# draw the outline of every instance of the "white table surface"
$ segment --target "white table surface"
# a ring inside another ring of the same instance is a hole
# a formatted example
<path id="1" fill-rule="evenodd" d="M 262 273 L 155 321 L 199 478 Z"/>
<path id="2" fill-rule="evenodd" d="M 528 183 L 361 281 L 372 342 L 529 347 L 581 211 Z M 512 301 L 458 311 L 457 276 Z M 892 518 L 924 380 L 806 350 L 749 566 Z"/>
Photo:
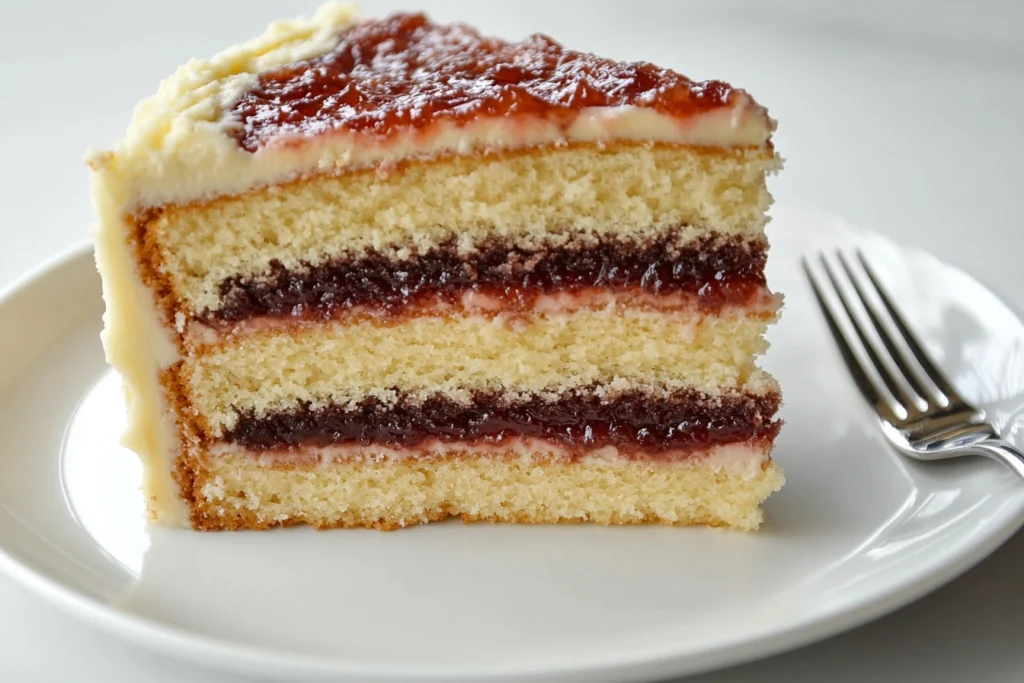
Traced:
<path id="1" fill-rule="evenodd" d="M 1020 161 L 1024 154 L 1024 3 L 1007 0 L 963 2 L 876 0 L 857 2 L 726 0 L 587 2 L 580 0 L 428 1 L 364 1 L 368 14 L 399 7 L 424 8 L 440 19 L 465 19 L 488 31 L 514 38 L 541 30 L 568 44 L 618 57 L 658 61 L 698 77 L 722 77 L 750 88 L 782 122 L 777 141 L 789 165 L 773 187 L 780 202 L 806 203 L 913 244 L 926 245 L 941 258 L 965 268 L 1024 310 L 1024 273 L 1019 267 L 1024 239 Z M 123 130 L 132 106 L 185 58 L 206 55 L 261 30 L 271 18 L 311 11 L 316 0 L 179 0 L 173 3 L 96 0 L 81 3 L 5 0 L 0 6 L 0 202 L 0 288 L 45 259 L 84 240 L 91 217 L 82 153 L 89 147 L 109 145 Z M 771 659 L 689 679 L 697 683 L 751 681 L 904 681 L 1009 683 L 1024 680 L 1024 532 L 964 576 L 909 607 L 846 634 Z M 197 669 L 133 647 L 77 621 L 0 576 L 0 681 L 150 682 L 241 683 L 241 679 Z M 965 197 L 960 181 L 981 175 L 987 183 Z M 727 28 L 744 49 L 733 48 L 721 39 Z M 980 240 L 970 226 L 981 224 L 994 239 Z"/>

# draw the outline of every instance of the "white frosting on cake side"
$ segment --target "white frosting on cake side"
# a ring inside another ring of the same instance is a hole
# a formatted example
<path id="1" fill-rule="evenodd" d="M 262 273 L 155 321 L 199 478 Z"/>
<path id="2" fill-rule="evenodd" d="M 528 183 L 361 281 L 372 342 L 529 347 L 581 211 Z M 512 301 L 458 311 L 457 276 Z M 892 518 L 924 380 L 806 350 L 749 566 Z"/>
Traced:
<path id="1" fill-rule="evenodd" d="M 233 141 L 225 135 L 222 113 L 228 104 L 255 81 L 255 73 L 279 65 L 312 57 L 330 48 L 338 31 L 353 20 L 354 10 L 350 5 L 326 4 L 312 20 L 281 21 L 273 23 L 265 34 L 241 46 L 224 51 L 211 61 L 191 61 L 163 83 L 155 96 L 138 104 L 127 133 L 117 152 L 91 154 L 93 204 L 98 221 L 91 229 L 106 308 L 102 340 L 107 360 L 123 378 L 129 424 L 122 443 L 138 454 L 143 466 L 143 488 L 151 518 L 165 526 L 188 526 L 188 513 L 173 477 L 173 460 L 178 456 L 177 426 L 159 383 L 161 372 L 180 359 L 171 332 L 160 320 L 152 293 L 143 285 L 130 243 L 131 226 L 125 216 L 147 196 L 167 196 L 187 201 L 210 191 L 199 186 L 213 175 L 232 173 L 240 161 L 237 150 L 227 151 Z M 201 179 L 189 179 L 202 168 Z"/>
<path id="2" fill-rule="evenodd" d="M 471 153 L 546 145 L 624 140 L 714 146 L 761 146 L 769 139 L 774 124 L 748 96 L 738 97 L 734 106 L 680 119 L 641 106 L 583 108 L 568 127 L 536 116 L 482 118 L 464 126 L 441 120 L 425 128 L 380 138 L 340 130 L 305 138 L 276 138 L 253 154 L 240 146 L 232 133 L 241 123 L 229 113 L 240 95 L 253 87 L 260 72 L 325 54 L 336 44 L 338 33 L 357 18 L 357 9 L 346 3 L 327 3 L 310 19 L 274 22 L 261 36 L 205 60 L 192 60 L 163 82 L 157 93 L 137 106 L 125 137 L 113 151 L 90 153 L 89 165 L 119 187 L 129 209 L 204 200 L 309 175 L 391 163 L 409 157 Z"/>
<path id="3" fill-rule="evenodd" d="M 164 526 L 187 526 L 187 511 L 172 476 L 172 461 L 177 455 L 177 429 L 171 409 L 165 402 L 159 382 L 160 372 L 178 360 L 179 354 L 171 335 L 159 319 L 153 295 L 143 284 L 128 241 L 121 213 L 121 199 L 116 188 L 107 185 L 102 174 L 93 177 L 93 202 L 100 221 L 93 227 L 96 263 L 101 276 L 105 310 L 101 337 L 107 361 L 121 375 L 126 400 L 128 429 L 122 437 L 122 444 L 138 454 L 143 466 L 143 490 L 150 516 Z"/>

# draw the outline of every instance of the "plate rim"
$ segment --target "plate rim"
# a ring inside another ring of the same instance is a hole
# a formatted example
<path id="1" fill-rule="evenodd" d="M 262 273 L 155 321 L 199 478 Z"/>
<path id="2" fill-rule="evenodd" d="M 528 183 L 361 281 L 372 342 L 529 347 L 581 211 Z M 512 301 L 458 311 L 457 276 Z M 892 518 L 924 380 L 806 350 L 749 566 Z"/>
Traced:
<path id="1" fill-rule="evenodd" d="M 120 609 L 37 570 L 8 551 L 0 538 L 0 570 L 20 585 L 85 622 L 156 653 L 224 671 L 265 677 L 272 674 L 298 675 L 320 679 L 358 678 L 362 680 L 528 681 L 559 676 L 586 676 L 588 680 L 613 680 L 619 673 L 633 676 L 688 675 L 745 663 L 824 640 L 883 616 L 917 600 L 962 575 L 1000 547 L 1024 525 L 1024 499 L 1015 510 L 995 519 L 988 534 L 975 534 L 961 546 L 960 552 L 940 564 L 930 564 L 915 573 L 910 573 L 852 607 L 824 612 L 783 628 L 758 633 L 737 643 L 720 642 L 699 653 L 679 653 L 663 646 L 593 657 L 579 662 L 541 660 L 539 666 L 528 662 L 498 669 L 475 664 L 461 666 L 446 664 L 381 664 L 261 648 L 222 638 L 213 638 Z M 88 239 L 49 258 L 0 289 L 0 304 L 24 294 L 45 279 L 60 276 L 61 272 L 94 260 L 92 242 Z M 978 278 L 916 246 L 899 244 L 903 248 L 926 254 L 944 266 L 975 280 L 1019 318 L 1019 310 L 1008 298 Z M 872 231 L 850 225 L 857 231 L 878 235 Z"/>

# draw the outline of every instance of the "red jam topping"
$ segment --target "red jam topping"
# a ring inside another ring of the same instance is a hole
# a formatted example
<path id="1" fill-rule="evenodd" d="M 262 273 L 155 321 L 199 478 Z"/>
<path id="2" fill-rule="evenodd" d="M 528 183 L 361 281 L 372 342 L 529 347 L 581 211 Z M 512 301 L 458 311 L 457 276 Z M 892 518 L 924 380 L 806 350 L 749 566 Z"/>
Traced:
<path id="1" fill-rule="evenodd" d="M 322 56 L 261 74 L 257 85 L 238 100 L 232 112 L 243 122 L 236 133 L 241 146 L 250 152 L 281 136 L 311 136 L 338 129 L 384 137 L 398 130 L 419 129 L 441 119 L 460 124 L 481 117 L 531 115 L 565 123 L 571 122 L 577 112 L 584 107 L 634 105 L 680 118 L 733 104 L 746 94 L 721 81 L 695 82 L 675 72 L 644 62 L 618 62 L 566 49 L 544 35 L 535 35 L 515 44 L 484 36 L 464 25 L 434 25 L 422 14 L 397 14 L 384 19 L 360 22 L 343 32 L 335 49 Z"/>

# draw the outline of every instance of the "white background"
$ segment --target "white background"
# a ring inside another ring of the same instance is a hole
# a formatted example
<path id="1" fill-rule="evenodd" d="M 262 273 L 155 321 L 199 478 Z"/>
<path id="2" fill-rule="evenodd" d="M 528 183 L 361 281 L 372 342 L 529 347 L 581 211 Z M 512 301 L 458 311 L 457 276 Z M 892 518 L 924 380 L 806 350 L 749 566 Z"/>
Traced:
<path id="1" fill-rule="evenodd" d="M 587 2 L 581 0 L 363 2 L 367 14 L 398 8 L 427 9 L 437 19 L 462 19 L 512 39 L 540 30 L 568 45 L 620 58 L 653 60 L 697 77 L 720 77 L 750 89 L 781 122 L 777 142 L 788 168 L 772 187 L 780 202 L 811 205 L 912 244 L 921 245 L 975 275 L 1020 308 L 1024 308 L 1024 273 L 1020 266 L 1024 236 L 1024 170 L 1024 3 L 1005 0 L 962 2 L 887 1 L 849 2 L 726 0 Z M 187 57 L 207 55 L 260 31 L 271 18 L 311 12 L 316 0 L 179 0 L 171 4 L 124 0 L 14 2 L 0 1 L 0 216 L 0 288 L 50 256 L 82 242 L 91 219 L 84 151 L 112 144 L 126 125 L 132 106 Z M 1020 534 L 980 566 L 947 587 L 896 614 L 842 636 L 766 661 L 692 679 L 698 683 L 748 681 L 863 681 L 1024 681 L 1024 535 Z M 135 649 L 84 626 L 0 576 L 0 681 L 126 681 L 235 683 L 235 679 L 196 670 Z M 986 178 L 964 193 L 964 179 Z"/>

